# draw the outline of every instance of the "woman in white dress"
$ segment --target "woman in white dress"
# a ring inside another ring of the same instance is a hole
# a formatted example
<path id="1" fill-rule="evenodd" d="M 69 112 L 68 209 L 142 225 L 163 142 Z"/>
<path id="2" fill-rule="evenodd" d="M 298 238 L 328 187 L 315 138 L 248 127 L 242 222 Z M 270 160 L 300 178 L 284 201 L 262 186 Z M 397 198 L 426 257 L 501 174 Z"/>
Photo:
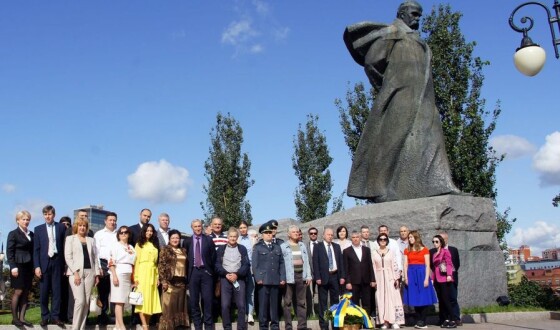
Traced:
<path id="1" fill-rule="evenodd" d="M 115 303 L 115 329 L 119 330 L 126 329 L 123 318 L 123 314 L 124 306 L 127 301 L 131 288 L 131 277 L 136 256 L 135 250 L 132 246 L 128 244 L 128 239 L 130 235 L 130 232 L 127 226 L 121 226 L 117 231 L 117 237 L 118 241 L 111 247 L 109 266 L 111 278 L 111 303 Z"/>

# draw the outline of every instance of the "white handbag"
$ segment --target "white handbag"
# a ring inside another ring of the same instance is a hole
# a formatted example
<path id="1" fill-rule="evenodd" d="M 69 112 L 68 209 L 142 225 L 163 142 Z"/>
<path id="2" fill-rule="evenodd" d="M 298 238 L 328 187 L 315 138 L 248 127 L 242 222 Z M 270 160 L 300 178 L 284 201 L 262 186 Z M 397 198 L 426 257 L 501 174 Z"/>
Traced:
<path id="1" fill-rule="evenodd" d="M 132 305 L 143 305 L 143 296 L 141 292 L 134 291 L 137 289 L 135 287 L 129 294 L 129 303 Z"/>
<path id="2" fill-rule="evenodd" d="M 92 295 L 90 299 L 89 309 L 91 314 L 97 315 L 101 314 L 101 308 L 98 304 L 98 298 L 96 295 Z"/>

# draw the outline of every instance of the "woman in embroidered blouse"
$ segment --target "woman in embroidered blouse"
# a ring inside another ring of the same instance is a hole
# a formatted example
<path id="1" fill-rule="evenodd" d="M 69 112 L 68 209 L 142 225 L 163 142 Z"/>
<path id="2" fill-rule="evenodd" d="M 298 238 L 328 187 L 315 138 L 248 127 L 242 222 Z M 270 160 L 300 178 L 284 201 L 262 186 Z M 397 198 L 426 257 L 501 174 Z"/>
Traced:
<path id="1" fill-rule="evenodd" d="M 405 285 L 403 297 L 403 304 L 410 306 L 414 306 L 417 316 L 416 328 L 427 328 L 426 321 L 426 317 L 427 307 L 436 303 L 437 301 L 433 287 L 432 281 L 430 279 L 430 259 L 429 250 L 423 245 L 422 240 L 418 231 L 414 230 L 409 233 L 409 247 L 404 250 L 404 279 Z"/>
<path id="2" fill-rule="evenodd" d="M 380 234 L 377 238 L 378 247 L 372 253 L 373 266 L 377 285 L 377 289 L 375 294 L 377 310 L 377 321 L 382 324 L 381 329 L 387 329 L 391 324 L 393 329 L 399 329 L 401 325 L 405 325 L 405 317 L 400 293 L 399 282 L 401 275 L 395 253 L 400 253 L 400 251 L 393 251 L 388 247 L 389 239 L 387 234 Z"/>
<path id="3" fill-rule="evenodd" d="M 438 235 L 433 237 L 432 242 L 436 249 L 436 251 L 433 256 L 434 272 L 433 277 L 435 281 L 434 285 L 436 290 L 437 295 L 440 302 L 440 308 L 442 308 L 442 314 L 445 318 L 445 320 L 441 327 L 452 328 L 456 328 L 456 325 L 454 321 L 453 312 L 450 299 L 450 286 L 453 285 L 453 273 L 454 267 L 452 263 L 451 255 L 448 249 L 445 249 L 445 241 L 442 236 Z"/>
<path id="4" fill-rule="evenodd" d="M 335 238 L 334 242 L 340 245 L 341 251 L 352 245 L 351 241 L 348 237 L 348 230 L 346 226 L 339 226 L 336 231 L 337 240 Z"/>
<path id="5" fill-rule="evenodd" d="M 186 299 L 187 254 L 185 249 L 179 246 L 181 235 L 178 230 L 171 230 L 169 233 L 169 243 L 161 249 L 158 269 L 159 273 L 160 282 L 162 286 L 162 315 L 159 321 L 159 330 L 172 330 L 181 327 L 189 328 L 189 324 Z"/>
<path id="6" fill-rule="evenodd" d="M 139 240 L 135 247 L 136 255 L 134 274 L 134 282 L 138 291 L 142 293 L 143 299 L 143 305 L 137 305 L 134 310 L 138 312 L 143 328 L 149 328 L 149 322 L 152 315 L 161 313 L 161 305 L 157 287 L 159 283 L 158 274 L 158 249 L 159 245 L 155 228 L 152 224 L 145 224 L 141 231 Z"/>
<path id="7" fill-rule="evenodd" d="M 11 301 L 12 319 L 12 324 L 18 327 L 26 326 L 33 327 L 31 323 L 25 320 L 25 314 L 27 309 L 29 292 L 32 285 L 33 276 L 34 272 L 33 267 L 33 232 L 29 231 L 28 227 L 31 220 L 31 214 L 27 211 L 23 210 L 16 213 L 16 223 L 19 226 L 8 234 L 7 245 L 7 258 L 10 268 L 10 280 L 11 286 L 14 290 Z"/>
<path id="8" fill-rule="evenodd" d="M 110 254 L 109 267 L 111 279 L 111 303 L 115 303 L 115 329 L 120 330 L 126 329 L 123 318 L 123 314 L 124 306 L 128 299 L 128 296 L 131 290 L 131 278 L 133 270 L 133 266 L 136 258 L 136 253 L 133 247 L 127 243 L 130 233 L 127 226 L 121 226 L 117 231 L 117 240 L 111 247 Z"/>

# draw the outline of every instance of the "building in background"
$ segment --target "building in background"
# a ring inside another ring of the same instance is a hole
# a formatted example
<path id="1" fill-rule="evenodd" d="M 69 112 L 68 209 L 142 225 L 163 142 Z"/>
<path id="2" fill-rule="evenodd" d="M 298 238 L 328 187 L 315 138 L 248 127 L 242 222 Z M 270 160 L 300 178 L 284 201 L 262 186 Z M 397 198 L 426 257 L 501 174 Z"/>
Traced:
<path id="1" fill-rule="evenodd" d="M 74 210 L 74 219 L 76 218 L 78 211 L 83 210 L 87 211 L 90 224 L 89 227 L 94 233 L 101 229 L 105 228 L 105 218 L 107 214 L 112 211 L 105 210 L 103 205 L 88 205 L 88 206 Z"/>
<path id="2" fill-rule="evenodd" d="M 530 257 L 530 246 L 526 245 L 522 245 L 517 249 L 508 249 L 509 257 L 512 263 L 519 264 L 529 261 Z"/>
<path id="3" fill-rule="evenodd" d="M 508 285 L 515 285 L 520 283 L 522 279 L 525 274 L 523 270 L 519 264 L 509 263 L 506 264 L 507 277 L 507 281 Z"/>
<path id="4" fill-rule="evenodd" d="M 525 275 L 528 280 L 536 283 L 544 287 L 551 287 L 556 294 L 560 294 L 560 268 L 554 268 L 552 269 L 540 269 L 526 270 Z"/>
<path id="5" fill-rule="evenodd" d="M 542 252 L 542 259 L 545 260 L 559 260 L 560 252 L 560 248 L 550 248 L 552 249 L 547 249 Z"/>

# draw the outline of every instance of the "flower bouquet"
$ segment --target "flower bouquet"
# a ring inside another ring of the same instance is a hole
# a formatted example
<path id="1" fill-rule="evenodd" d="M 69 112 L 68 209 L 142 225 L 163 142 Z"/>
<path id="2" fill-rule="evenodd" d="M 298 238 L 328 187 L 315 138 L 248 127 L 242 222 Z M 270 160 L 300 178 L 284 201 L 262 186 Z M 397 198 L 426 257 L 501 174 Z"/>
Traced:
<path id="1" fill-rule="evenodd" d="M 339 303 L 331 306 L 325 313 L 325 319 L 333 322 L 333 327 L 339 327 L 345 330 L 357 330 L 363 328 L 373 328 L 373 325 L 366 311 L 362 308 L 351 301 L 352 293 L 346 293 L 342 295 Z"/>

